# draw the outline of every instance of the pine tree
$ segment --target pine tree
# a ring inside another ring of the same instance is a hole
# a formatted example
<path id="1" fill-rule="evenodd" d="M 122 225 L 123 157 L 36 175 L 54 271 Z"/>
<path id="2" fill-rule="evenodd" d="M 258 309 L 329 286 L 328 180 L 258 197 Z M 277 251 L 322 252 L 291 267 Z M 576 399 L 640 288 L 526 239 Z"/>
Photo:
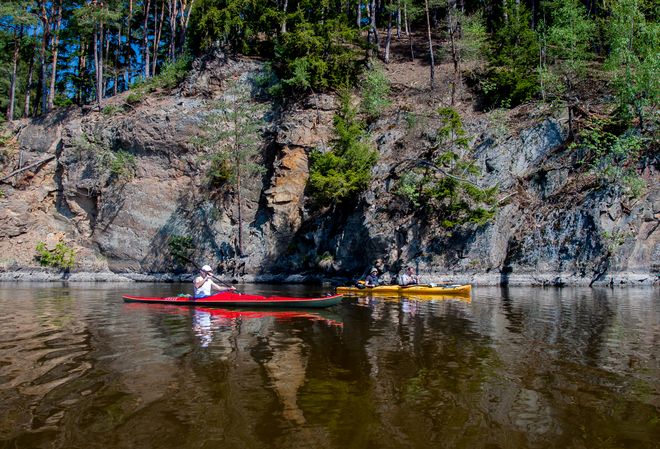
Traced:
<path id="1" fill-rule="evenodd" d="M 660 27 L 657 20 L 647 20 L 641 9 L 640 0 L 617 0 L 612 3 L 611 20 L 608 28 L 611 50 L 607 61 L 607 65 L 614 75 L 613 84 L 619 104 L 619 113 L 625 119 L 630 119 L 633 115 L 637 118 L 641 129 L 645 129 L 646 114 L 649 107 L 657 108 L 660 91 L 659 77 L 660 69 Z"/>
<path id="2" fill-rule="evenodd" d="M 228 182 L 234 185 L 237 211 L 237 252 L 238 256 L 243 256 L 243 189 L 248 180 L 263 172 L 263 166 L 256 162 L 260 149 L 260 135 L 263 124 L 263 112 L 260 107 L 252 102 L 249 89 L 250 85 L 245 82 L 236 82 L 227 89 L 222 100 L 218 103 L 206 119 L 202 137 L 195 139 L 196 143 L 209 153 L 210 158 L 208 170 L 208 178 L 211 186 L 216 187 Z"/>

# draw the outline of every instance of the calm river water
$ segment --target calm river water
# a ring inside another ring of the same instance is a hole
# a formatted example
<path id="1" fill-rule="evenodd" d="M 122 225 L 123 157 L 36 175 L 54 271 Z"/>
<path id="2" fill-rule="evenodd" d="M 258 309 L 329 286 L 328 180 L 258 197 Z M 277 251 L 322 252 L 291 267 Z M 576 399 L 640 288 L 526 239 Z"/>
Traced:
<path id="1" fill-rule="evenodd" d="M 324 311 L 241 311 L 122 303 L 121 293 L 160 295 L 177 293 L 188 286 L 166 284 L 90 285 L 0 284 L 0 448 L 569 448 L 659 448 L 660 436 L 660 295 L 658 289 L 608 289 L 474 288 L 471 299 L 423 299 L 347 298 L 343 304 Z M 239 287 L 249 293 L 310 295 L 330 291 L 322 288 L 248 285 Z"/>

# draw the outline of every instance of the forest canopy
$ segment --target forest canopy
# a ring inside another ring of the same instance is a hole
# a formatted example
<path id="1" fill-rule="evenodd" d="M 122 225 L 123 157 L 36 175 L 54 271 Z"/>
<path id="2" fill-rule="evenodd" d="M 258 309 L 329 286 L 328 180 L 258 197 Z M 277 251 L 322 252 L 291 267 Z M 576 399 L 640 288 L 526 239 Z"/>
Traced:
<path id="1" fill-rule="evenodd" d="M 103 100 L 164 74 L 176 81 L 189 69 L 188 61 L 217 48 L 234 55 L 258 56 L 270 62 L 270 93 L 279 97 L 357 86 L 361 73 L 370 68 L 375 58 L 390 63 L 392 41 L 409 42 L 409 52 L 403 57 L 429 62 L 429 88 L 434 89 L 436 64 L 443 63 L 452 68 L 452 103 L 456 87 L 464 81 L 481 96 L 484 107 L 510 107 L 534 99 L 559 102 L 571 109 L 580 100 L 576 87 L 592 64 L 600 64 L 608 73 L 619 116 L 643 128 L 658 100 L 658 3 L 651 0 L 615 0 L 607 2 L 588 0 L 144 0 L 14 0 L 0 4 L 0 62 L 3 74 L 0 86 L 0 104 L 8 121 L 24 116 L 37 116 L 61 106 L 97 104 L 100 110 Z"/>

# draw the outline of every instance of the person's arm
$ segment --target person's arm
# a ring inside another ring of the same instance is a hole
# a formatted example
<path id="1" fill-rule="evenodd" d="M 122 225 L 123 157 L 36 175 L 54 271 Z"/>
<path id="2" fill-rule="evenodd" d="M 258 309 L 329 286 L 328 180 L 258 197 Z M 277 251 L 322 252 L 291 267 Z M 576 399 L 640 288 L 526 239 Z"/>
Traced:
<path id="1" fill-rule="evenodd" d="M 199 276 L 195 278 L 193 283 L 195 288 L 198 289 L 203 285 L 206 279 L 204 277 L 200 276 Z"/>
<path id="2" fill-rule="evenodd" d="M 212 283 L 212 288 L 214 288 L 218 291 L 225 291 L 232 290 L 236 290 L 235 287 L 231 286 L 221 286 L 217 284 L 213 281 L 211 281 Z"/>

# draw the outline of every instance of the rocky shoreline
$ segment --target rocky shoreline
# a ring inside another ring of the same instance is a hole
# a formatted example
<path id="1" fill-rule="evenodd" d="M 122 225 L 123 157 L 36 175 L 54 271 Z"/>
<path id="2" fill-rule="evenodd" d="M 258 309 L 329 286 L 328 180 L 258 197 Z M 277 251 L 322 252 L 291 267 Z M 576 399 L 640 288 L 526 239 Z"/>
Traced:
<path id="1" fill-rule="evenodd" d="M 594 281 L 572 274 L 564 274 L 550 273 L 518 274 L 507 276 L 498 273 L 486 274 L 440 274 L 422 275 L 422 283 L 445 283 L 468 284 L 475 286 L 538 286 L 571 287 L 576 286 L 651 287 L 660 285 L 660 277 L 649 273 L 626 272 L 605 276 L 601 279 Z M 0 272 L 0 283 L 21 282 L 95 282 L 118 283 L 153 282 L 158 283 L 191 282 L 194 274 L 152 273 L 147 274 L 103 272 L 70 272 L 66 273 L 37 268 Z M 307 284 L 340 285 L 350 282 L 348 277 L 326 277 L 314 273 L 310 274 L 260 275 L 244 275 L 239 278 L 221 275 L 217 276 L 225 282 L 256 283 Z"/>

